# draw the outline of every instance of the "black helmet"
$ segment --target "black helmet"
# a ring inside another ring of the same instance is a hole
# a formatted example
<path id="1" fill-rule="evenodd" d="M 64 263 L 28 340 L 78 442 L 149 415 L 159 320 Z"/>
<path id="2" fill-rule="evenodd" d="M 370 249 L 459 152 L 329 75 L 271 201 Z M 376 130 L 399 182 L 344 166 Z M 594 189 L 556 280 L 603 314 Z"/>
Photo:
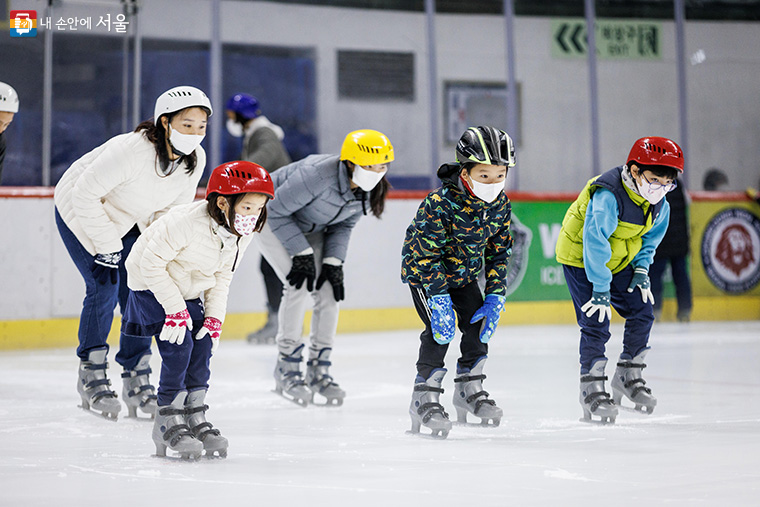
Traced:
<path id="1" fill-rule="evenodd" d="M 476 163 L 490 165 L 503 165 L 509 167 L 515 166 L 515 151 L 513 141 L 505 131 L 488 126 L 479 126 L 477 127 L 469 127 L 460 138 L 456 147 L 456 158 L 459 163 Z"/>

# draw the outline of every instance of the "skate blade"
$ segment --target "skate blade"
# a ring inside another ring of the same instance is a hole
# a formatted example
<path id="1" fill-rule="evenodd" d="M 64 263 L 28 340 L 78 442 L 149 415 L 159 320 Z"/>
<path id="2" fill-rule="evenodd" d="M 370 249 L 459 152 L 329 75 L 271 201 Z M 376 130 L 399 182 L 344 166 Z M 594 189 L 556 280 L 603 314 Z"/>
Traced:
<path id="1" fill-rule="evenodd" d="M 213 451 L 206 450 L 203 455 L 203 458 L 210 460 L 227 459 L 227 449 L 221 449 L 219 450 L 211 450 Z"/>
<path id="2" fill-rule="evenodd" d="M 329 398 L 317 393 L 315 393 L 310 400 L 310 404 L 321 407 L 335 407 L 342 406 L 344 398 Z M 314 401 L 319 400 L 321 401 Z"/>
<path id="3" fill-rule="evenodd" d="M 579 421 L 589 424 L 593 424 L 602 426 L 615 425 L 616 416 L 606 416 L 599 419 L 588 419 L 584 417 L 580 418 Z"/>
<path id="4" fill-rule="evenodd" d="M 432 430 L 431 433 L 424 433 L 417 431 L 408 430 L 404 433 L 411 435 L 421 438 L 437 440 L 445 440 L 448 436 L 450 430 Z"/>
<path id="5" fill-rule="evenodd" d="M 618 405 L 618 409 L 621 409 L 627 412 L 632 413 L 638 414 L 643 416 L 647 416 L 651 415 L 654 410 L 656 406 L 652 406 L 638 405 L 635 407 L 631 407 L 627 406 L 620 404 L 622 405 Z"/>
<path id="6" fill-rule="evenodd" d="M 163 455 L 153 454 L 152 457 L 158 459 L 170 461 L 183 462 L 196 462 L 200 460 L 202 456 L 202 452 L 197 455 L 193 453 L 171 455 L 169 454 Z"/>
<path id="7" fill-rule="evenodd" d="M 304 408 L 308 406 L 309 402 L 307 399 L 302 399 L 287 395 L 283 390 L 273 389 L 272 391 L 285 399 L 294 403 Z"/>
<path id="8" fill-rule="evenodd" d="M 91 414 L 96 417 L 107 420 L 113 422 L 117 422 L 118 418 L 118 413 L 100 412 L 100 413 L 95 409 L 90 408 L 92 407 L 84 407 L 82 404 L 77 406 L 86 412 Z"/>
<path id="9" fill-rule="evenodd" d="M 465 421 L 457 421 L 451 423 L 461 427 L 482 428 L 495 428 L 500 425 L 501 419 L 482 419 L 480 423 L 469 422 Z"/>

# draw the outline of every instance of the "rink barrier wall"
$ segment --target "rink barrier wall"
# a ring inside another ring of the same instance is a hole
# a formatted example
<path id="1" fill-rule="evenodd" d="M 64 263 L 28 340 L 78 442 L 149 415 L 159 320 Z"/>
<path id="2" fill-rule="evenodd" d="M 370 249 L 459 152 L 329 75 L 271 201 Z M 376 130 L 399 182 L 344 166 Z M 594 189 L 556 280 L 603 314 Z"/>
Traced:
<path id="1" fill-rule="evenodd" d="M 53 222 L 53 189 L 48 187 L 0 187 L 0 216 L 4 216 L 4 238 L 0 246 L 0 276 L 5 290 L 0 293 L 0 350 L 75 346 L 84 284 L 65 250 Z M 422 328 L 411 301 L 408 288 L 393 274 L 398 272 L 401 245 L 406 227 L 427 191 L 392 191 L 383 219 L 365 218 L 355 228 L 346 266 L 346 291 L 350 297 L 342 304 L 338 333 L 378 332 Z M 511 267 L 520 272 L 511 283 L 516 288 L 510 296 L 500 326 L 540 324 L 572 324 L 576 320 L 559 266 L 553 258 L 554 239 L 565 211 L 576 194 L 555 192 L 547 193 L 509 192 L 515 215 L 512 226 L 524 245 L 514 252 Z M 227 316 L 223 330 L 223 340 L 241 339 L 264 324 L 266 316 L 261 278 L 258 269 L 258 252 L 252 247 L 246 255 L 231 285 Z M 760 285 L 739 295 L 723 292 L 708 281 L 699 255 L 692 255 L 694 306 L 692 317 L 694 321 L 760 320 Z M 706 223 L 727 209 L 744 209 L 757 218 L 760 207 L 740 193 L 692 192 L 692 252 L 697 252 Z M 666 287 L 662 321 L 674 321 L 676 310 L 671 287 Z M 118 346 L 118 310 L 108 343 Z M 24 217 L 24 223 L 6 217 Z"/>

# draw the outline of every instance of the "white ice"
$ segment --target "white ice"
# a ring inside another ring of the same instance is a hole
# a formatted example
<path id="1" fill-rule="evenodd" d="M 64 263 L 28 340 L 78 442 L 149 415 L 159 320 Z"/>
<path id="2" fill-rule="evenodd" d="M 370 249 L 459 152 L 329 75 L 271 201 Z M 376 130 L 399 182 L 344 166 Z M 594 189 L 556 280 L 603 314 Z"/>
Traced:
<path id="1" fill-rule="evenodd" d="M 497 429 L 455 425 L 446 441 L 407 435 L 410 425 L 408 412 L 418 344 L 417 331 L 339 335 L 335 344 L 333 374 L 348 394 L 343 407 L 300 407 L 272 393 L 275 355 L 274 345 L 249 345 L 242 341 L 223 341 L 213 362 L 208 418 L 230 440 L 229 458 L 191 462 L 157 458 L 150 435 L 152 422 L 121 417 L 114 423 L 81 410 L 75 386 L 77 362 L 73 349 L 0 352 L 0 506 L 42 506 L 243 505 L 376 506 L 551 505 L 555 506 L 596 505 L 758 505 L 760 494 L 760 322 L 655 324 L 644 374 L 659 402 L 652 416 L 622 411 L 613 427 L 582 423 L 578 395 L 578 332 L 575 326 L 501 327 L 492 340 L 484 387 L 505 411 L 505 418 Z M 442 399 L 450 414 L 457 347 L 450 347 Z M 622 327 L 615 324 L 608 348 L 608 376 L 621 347 Z M 110 378 L 120 395 L 122 382 L 111 351 Z M 161 359 L 155 353 L 151 364 L 157 373 Z"/>

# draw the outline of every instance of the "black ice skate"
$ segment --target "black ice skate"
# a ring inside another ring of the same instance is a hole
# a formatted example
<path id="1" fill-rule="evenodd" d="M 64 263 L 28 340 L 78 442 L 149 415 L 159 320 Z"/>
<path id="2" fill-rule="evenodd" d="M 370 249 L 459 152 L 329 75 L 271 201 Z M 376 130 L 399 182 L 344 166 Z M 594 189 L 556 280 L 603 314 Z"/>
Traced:
<path id="1" fill-rule="evenodd" d="M 227 458 L 228 440 L 220 434 L 218 429 L 213 428 L 212 424 L 206 421 L 205 414 L 209 407 L 204 403 L 207 390 L 201 389 L 189 393 L 185 402 L 185 414 L 186 422 L 195 437 L 202 442 L 206 457 L 213 457 L 215 454 L 222 458 Z"/>
<path id="2" fill-rule="evenodd" d="M 657 402 L 656 398 L 651 394 L 651 389 L 645 386 L 646 382 L 642 377 L 642 371 L 646 366 L 643 361 L 649 349 L 647 348 L 631 359 L 620 358 L 611 385 L 613 392 L 613 399 L 615 403 L 623 408 L 621 404 L 623 395 L 636 405 L 632 410 L 646 414 L 651 414 L 656 406 Z"/>
<path id="3" fill-rule="evenodd" d="M 444 407 L 439 403 L 439 397 L 444 391 L 441 387 L 443 378 L 448 370 L 440 368 L 433 371 L 425 382 L 420 376 L 417 377 L 409 410 L 412 425 L 410 433 L 419 435 L 421 426 L 431 429 L 430 437 L 446 439 L 452 426 Z"/>
<path id="4" fill-rule="evenodd" d="M 98 412 L 107 419 L 116 421 L 121 407 L 116 394 L 108 387 L 112 384 L 106 375 L 108 364 L 106 360 L 107 350 L 105 348 L 90 351 L 87 361 L 80 361 L 78 373 L 77 389 L 81 397 L 83 409 Z"/>
<path id="5" fill-rule="evenodd" d="M 582 374 L 580 380 L 580 402 L 582 406 L 584 417 L 580 420 L 583 422 L 592 422 L 604 424 L 614 424 L 618 413 L 618 408 L 605 390 L 604 382 L 608 378 L 603 374 L 607 363 L 606 358 L 595 362 L 592 366 L 588 374 Z M 599 420 L 592 418 L 592 416 L 599 416 Z"/>
<path id="6" fill-rule="evenodd" d="M 313 405 L 315 393 L 326 399 L 325 406 L 338 406 L 342 405 L 345 393 L 333 379 L 329 373 L 331 348 L 323 348 L 318 352 L 317 357 L 309 360 L 307 364 L 305 383 L 312 392 L 311 401 Z"/>
<path id="7" fill-rule="evenodd" d="M 295 351 L 288 355 L 281 352 L 278 355 L 278 359 L 274 373 L 274 377 L 276 382 L 275 392 L 287 399 L 301 406 L 306 407 L 309 403 L 312 397 L 312 393 L 304 382 L 300 368 L 300 364 L 302 360 L 301 353 L 304 345 L 300 345 Z"/>
<path id="8" fill-rule="evenodd" d="M 486 356 L 482 356 L 471 370 L 459 370 L 454 380 L 455 386 L 453 401 L 457 414 L 457 423 L 467 423 L 467 414 L 469 413 L 481 419 L 481 425 L 488 426 L 499 426 L 503 413 L 502 409 L 496 406 L 495 401 L 488 398 L 489 393 L 482 388 L 482 382 L 486 377 L 483 373 Z"/>
<path id="9" fill-rule="evenodd" d="M 246 339 L 249 344 L 274 344 L 276 340 L 275 340 L 278 329 L 278 314 L 267 304 L 268 313 L 267 311 L 267 320 L 264 326 L 258 330 L 249 334 Z"/>
<path id="10" fill-rule="evenodd" d="M 121 374 L 123 385 L 122 395 L 128 410 L 128 417 L 137 418 L 137 409 L 155 419 L 157 408 L 157 397 L 155 393 L 155 387 L 150 384 L 149 376 L 152 371 L 149 365 L 151 354 L 142 355 L 134 370 L 126 370 Z"/>
<path id="11" fill-rule="evenodd" d="M 185 420 L 185 402 L 188 392 L 182 391 L 177 394 L 171 404 L 166 406 L 159 406 L 151 435 L 156 447 L 156 457 L 166 457 L 166 447 L 178 453 L 182 459 L 199 459 L 203 451 L 203 443 L 196 439 Z"/>

